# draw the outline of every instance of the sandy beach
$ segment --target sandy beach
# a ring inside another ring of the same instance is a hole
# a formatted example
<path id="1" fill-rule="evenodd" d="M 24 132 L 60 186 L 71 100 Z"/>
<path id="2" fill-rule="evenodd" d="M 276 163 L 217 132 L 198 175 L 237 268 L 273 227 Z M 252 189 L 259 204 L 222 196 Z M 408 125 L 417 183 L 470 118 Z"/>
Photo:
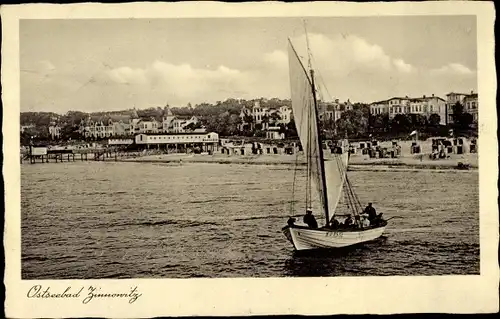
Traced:
<path id="1" fill-rule="evenodd" d="M 130 162 L 159 163 L 208 163 L 231 164 L 279 165 L 305 165 L 305 161 L 302 156 L 282 155 L 243 155 L 245 156 L 219 154 L 213 155 L 187 154 L 163 154 L 130 158 L 122 158 L 117 161 Z M 427 154 L 422 154 L 418 155 L 390 159 L 385 158 L 383 159 L 370 158 L 365 155 L 355 155 L 351 156 L 349 164 L 353 170 L 360 169 L 368 169 L 372 168 L 377 169 L 402 169 L 406 168 L 417 169 L 453 169 L 457 167 L 458 163 L 469 164 L 472 169 L 478 169 L 478 161 L 477 154 L 466 154 L 460 155 L 452 154 L 448 159 L 431 160 Z"/>

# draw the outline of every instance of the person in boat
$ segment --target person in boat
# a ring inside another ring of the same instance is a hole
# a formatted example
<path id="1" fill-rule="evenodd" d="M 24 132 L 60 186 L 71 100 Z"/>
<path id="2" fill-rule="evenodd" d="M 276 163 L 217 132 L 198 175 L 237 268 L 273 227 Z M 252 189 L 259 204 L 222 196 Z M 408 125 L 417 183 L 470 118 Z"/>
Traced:
<path id="1" fill-rule="evenodd" d="M 306 212 L 306 214 L 303 219 L 303 222 L 307 224 L 310 228 L 314 229 L 318 228 L 318 225 L 316 220 L 310 209 L 309 208 Z"/>
<path id="2" fill-rule="evenodd" d="M 362 226 L 361 219 L 360 215 L 355 215 L 354 220 L 353 228 L 361 228 Z"/>
<path id="3" fill-rule="evenodd" d="M 338 220 L 334 218 L 333 219 L 331 223 L 331 228 L 334 229 L 338 229 L 340 226 L 340 224 Z"/>
<path id="4" fill-rule="evenodd" d="M 382 218 L 383 213 L 379 213 L 372 223 L 374 226 L 378 226 L 382 224 L 384 221 L 383 216 Z"/>
<path id="5" fill-rule="evenodd" d="M 351 228 L 353 225 L 353 220 L 351 216 L 351 215 L 350 213 L 344 222 L 344 226 L 347 228 Z"/>
<path id="6" fill-rule="evenodd" d="M 370 226 L 370 221 L 367 215 L 363 214 L 365 215 L 362 216 L 361 223 L 362 228 L 366 228 Z"/>
<path id="7" fill-rule="evenodd" d="M 374 220 L 377 216 L 376 210 L 375 209 L 372 205 L 370 202 L 363 212 L 366 214 L 368 214 L 368 219 L 370 222 Z"/>
<path id="8" fill-rule="evenodd" d="M 294 224 L 296 220 L 295 218 L 291 217 L 290 217 L 287 222 L 288 226 L 294 226 Z"/>

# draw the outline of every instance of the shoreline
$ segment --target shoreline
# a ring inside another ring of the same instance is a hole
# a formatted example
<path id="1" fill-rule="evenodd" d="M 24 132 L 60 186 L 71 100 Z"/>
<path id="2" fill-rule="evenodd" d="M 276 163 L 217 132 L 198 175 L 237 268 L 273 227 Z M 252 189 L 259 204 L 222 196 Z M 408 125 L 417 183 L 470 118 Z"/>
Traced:
<path id="1" fill-rule="evenodd" d="M 405 157 L 394 159 L 372 159 L 364 157 L 357 157 L 351 158 L 349 165 L 349 171 L 372 170 L 390 171 L 393 170 L 439 170 L 478 171 L 477 159 L 477 155 L 460 158 L 453 158 L 437 160 L 422 159 L 411 157 Z M 217 164 L 268 165 L 292 165 L 305 166 L 306 162 L 289 155 L 265 156 L 260 155 L 252 156 L 231 156 L 209 155 L 182 155 L 155 155 L 133 158 L 126 158 L 118 159 L 116 162 L 151 163 L 176 164 L 190 164 L 194 163 Z M 470 169 L 466 170 L 456 168 L 459 162 L 470 165 Z M 113 159 L 108 160 L 115 162 Z"/>

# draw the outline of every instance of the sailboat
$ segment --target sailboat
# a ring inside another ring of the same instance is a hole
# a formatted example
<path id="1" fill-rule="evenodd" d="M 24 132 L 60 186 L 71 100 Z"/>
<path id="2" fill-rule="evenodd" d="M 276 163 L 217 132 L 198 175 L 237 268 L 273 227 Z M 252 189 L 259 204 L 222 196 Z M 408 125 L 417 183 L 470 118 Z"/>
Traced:
<path id="1" fill-rule="evenodd" d="M 306 210 L 312 210 L 313 197 L 319 198 L 320 207 L 324 215 L 325 221 L 324 227 L 312 228 L 306 225 L 295 224 L 294 220 L 289 220 L 288 225 L 281 229 L 296 251 L 320 249 L 339 248 L 358 244 L 374 240 L 380 237 L 384 232 L 387 222 L 380 218 L 373 225 L 362 227 L 359 216 L 362 212 L 362 206 L 347 176 L 347 169 L 349 157 L 349 145 L 347 140 L 342 140 L 339 146 L 329 150 L 323 143 L 320 132 L 318 102 L 316 96 L 315 75 L 311 63 L 311 57 L 309 51 L 309 75 L 306 70 L 292 44 L 289 38 L 288 45 L 289 69 L 291 92 L 291 98 L 296 127 L 307 162 L 306 205 Z M 342 214 L 336 211 L 342 192 L 344 194 L 349 211 Z M 355 226 L 343 226 L 344 220 L 353 216 Z"/>

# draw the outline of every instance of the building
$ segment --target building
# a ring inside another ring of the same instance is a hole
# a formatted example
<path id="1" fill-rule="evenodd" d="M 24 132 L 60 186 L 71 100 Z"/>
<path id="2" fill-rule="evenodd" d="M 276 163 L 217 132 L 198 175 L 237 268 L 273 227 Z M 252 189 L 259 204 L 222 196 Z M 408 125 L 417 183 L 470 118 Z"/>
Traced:
<path id="1" fill-rule="evenodd" d="M 126 115 L 117 115 L 95 116 L 89 116 L 85 119 L 82 119 L 79 126 L 79 133 L 86 138 L 104 138 L 126 136 L 130 136 L 138 131 L 138 127 L 139 119 L 131 119 Z"/>
<path id="2" fill-rule="evenodd" d="M 431 96 L 424 95 L 421 97 L 394 97 L 387 100 L 374 102 L 369 105 L 371 115 L 388 114 L 390 119 L 394 118 L 398 114 L 419 114 L 428 118 L 432 114 L 438 114 L 440 117 L 440 124 L 446 124 L 446 101 L 443 99 L 432 94 Z"/>
<path id="3" fill-rule="evenodd" d="M 104 138 L 113 136 L 113 121 L 109 118 L 92 116 L 88 115 L 90 116 L 86 119 L 81 121 L 79 129 L 79 133 L 86 138 Z"/>
<path id="4" fill-rule="evenodd" d="M 280 127 L 275 127 L 268 127 L 266 130 L 266 138 L 268 139 L 272 139 L 277 140 L 286 138 L 284 133 L 280 133 Z"/>
<path id="5" fill-rule="evenodd" d="M 239 126 L 240 131 L 247 129 L 253 130 L 256 124 L 260 124 L 263 130 L 268 129 L 269 125 L 286 124 L 290 123 L 292 116 L 292 109 L 285 105 L 281 106 L 277 109 L 262 107 L 261 106 L 259 101 L 255 101 L 253 106 L 251 110 L 245 107 L 242 108 L 240 114 L 241 123 Z M 251 116 L 252 119 L 249 124 L 248 120 Z"/>
<path id="6" fill-rule="evenodd" d="M 199 124 L 199 119 L 195 116 L 188 117 L 180 116 L 175 116 L 167 118 L 165 123 L 164 121 L 163 128 L 164 132 L 179 133 L 189 132 L 194 130 L 193 126 L 194 127 Z M 190 125 L 192 129 L 190 129 Z"/>
<path id="7" fill-rule="evenodd" d="M 143 133 L 135 135 L 135 143 L 139 146 L 146 148 L 157 148 L 166 150 L 167 152 L 175 150 L 177 151 L 182 150 L 186 150 L 189 148 L 194 148 L 198 147 L 203 152 L 214 151 L 218 150 L 219 140 L 219 135 L 213 132 L 207 133 L 198 133 L 190 132 L 188 133 L 159 133 L 155 134 L 147 133 Z"/>
<path id="8" fill-rule="evenodd" d="M 56 124 L 50 124 L 48 128 L 49 135 L 51 138 L 52 139 L 59 139 L 60 137 L 61 131 L 61 127 Z"/>
<path id="9" fill-rule="evenodd" d="M 464 108 L 464 112 L 470 113 L 472 115 L 473 119 L 473 123 L 477 126 L 478 120 L 478 94 L 473 92 L 470 92 L 472 93 L 468 95 L 464 98 L 463 102 Z"/>
<path id="10" fill-rule="evenodd" d="M 123 122 L 123 120 L 121 120 L 117 122 L 112 122 L 112 136 L 127 136 L 132 134 L 130 128 L 131 126 L 129 122 Z"/>
<path id="11" fill-rule="evenodd" d="M 162 129 L 163 127 L 161 123 L 159 122 L 154 118 L 151 118 L 147 120 L 142 120 L 142 119 L 137 123 L 138 125 L 138 133 L 159 133 Z"/>
<path id="12" fill-rule="evenodd" d="M 451 92 L 447 94 L 446 106 L 447 118 L 447 124 L 452 124 L 454 121 L 453 115 L 454 111 L 453 108 L 457 102 L 463 105 L 463 112 L 471 114 L 473 118 L 473 124 L 477 126 L 478 120 L 478 107 L 479 109 L 478 100 L 478 94 L 471 90 L 471 94 L 459 93 Z"/>
<path id="13" fill-rule="evenodd" d="M 353 110 L 353 106 L 349 99 L 346 102 L 342 103 L 339 102 L 339 99 L 335 99 L 335 102 L 330 102 L 320 103 L 320 109 L 319 116 L 320 120 L 336 122 L 341 117 L 342 113 L 349 110 Z"/>
<path id="14" fill-rule="evenodd" d="M 116 138 L 114 139 L 108 139 L 108 145 L 111 146 L 126 146 L 130 145 L 134 143 L 134 139 L 128 138 Z"/>
<path id="15" fill-rule="evenodd" d="M 279 109 L 280 123 L 285 125 L 290 123 L 291 122 L 292 114 L 292 110 L 290 107 L 286 106 L 281 106 Z"/>
<path id="16" fill-rule="evenodd" d="M 28 125 L 21 125 L 20 128 L 20 132 L 22 133 L 27 132 L 35 128 L 35 125 L 34 124 L 30 124 Z"/>
<path id="17" fill-rule="evenodd" d="M 260 124 L 264 121 L 265 117 L 268 117 L 269 115 L 269 109 L 267 108 L 261 107 L 260 102 L 258 101 L 256 101 L 252 109 L 252 113 L 253 119 L 255 124 Z M 267 127 L 262 127 L 265 128 Z"/>
<path id="18" fill-rule="evenodd" d="M 162 128 L 163 132 L 169 132 L 173 125 L 172 123 L 175 118 L 175 117 L 172 113 L 169 107 L 167 107 L 164 112 L 163 118 L 162 121 Z"/>
<path id="19" fill-rule="evenodd" d="M 57 124 L 58 120 L 56 117 L 52 117 L 48 128 L 48 132 L 51 139 L 59 139 L 60 137 L 61 131 L 61 127 Z"/>
<path id="20" fill-rule="evenodd" d="M 253 119 L 252 111 L 245 107 L 243 107 L 240 112 L 240 114 L 239 116 L 241 120 L 241 122 L 239 125 L 238 129 L 241 131 L 245 130 L 246 129 L 250 130 L 253 129 L 253 123 L 250 122 L 252 121 L 247 119 L 251 118 Z"/>

